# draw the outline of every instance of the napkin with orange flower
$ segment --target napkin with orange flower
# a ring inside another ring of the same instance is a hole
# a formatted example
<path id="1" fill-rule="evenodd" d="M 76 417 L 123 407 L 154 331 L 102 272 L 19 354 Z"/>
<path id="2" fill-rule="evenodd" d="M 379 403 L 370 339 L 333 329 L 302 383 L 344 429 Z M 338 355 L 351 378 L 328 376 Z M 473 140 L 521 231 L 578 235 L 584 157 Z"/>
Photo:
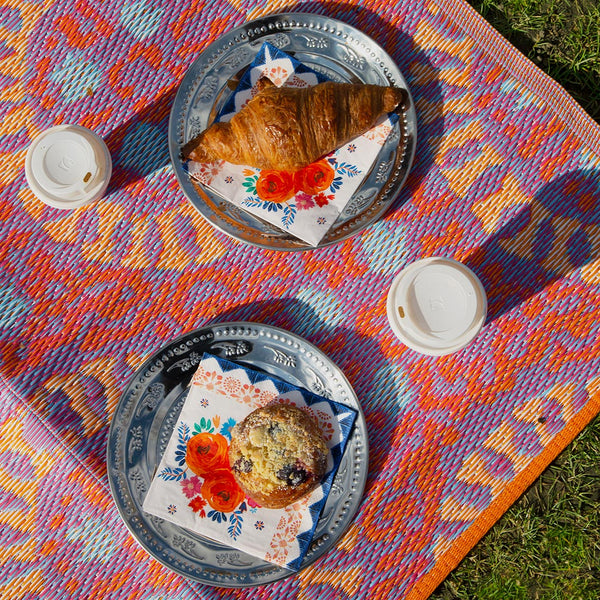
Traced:
<path id="1" fill-rule="evenodd" d="M 189 162 L 187 166 L 190 175 L 236 205 L 313 246 L 317 246 L 335 222 L 367 175 L 398 118 L 396 114 L 390 114 L 372 129 L 320 160 L 296 172 L 261 170 L 220 161 L 216 163 L 201 163 Z M 305 87 L 327 80 L 289 55 L 268 43 L 265 43 L 241 80 L 235 91 L 219 114 L 218 121 L 228 121 L 257 91 L 256 82 L 267 76 L 276 86 Z"/>
<path id="2" fill-rule="evenodd" d="M 298 570 L 309 546 L 321 512 L 325 503 L 356 417 L 354 409 L 301 389 L 261 372 L 254 371 L 215 356 L 205 354 L 192 379 L 189 392 L 172 435 L 152 481 L 143 505 L 145 511 L 212 539 L 290 570 Z M 281 509 L 262 508 L 246 497 L 237 484 L 229 465 L 228 450 L 232 427 L 254 410 L 275 401 L 293 404 L 313 415 L 318 421 L 329 449 L 327 472 L 320 486 L 299 501 Z M 187 452 L 201 446 L 202 452 Z"/>

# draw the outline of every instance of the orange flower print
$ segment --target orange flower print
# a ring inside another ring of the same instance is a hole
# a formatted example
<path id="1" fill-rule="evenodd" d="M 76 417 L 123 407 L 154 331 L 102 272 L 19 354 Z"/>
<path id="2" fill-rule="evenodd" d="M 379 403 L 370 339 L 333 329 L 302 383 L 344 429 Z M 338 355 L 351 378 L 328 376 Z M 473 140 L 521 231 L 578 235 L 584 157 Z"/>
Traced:
<path id="1" fill-rule="evenodd" d="M 263 390 L 257 389 L 255 391 L 255 401 L 258 406 L 264 406 L 270 403 L 278 397 L 278 393 L 267 390 Z"/>
<path id="2" fill-rule="evenodd" d="M 205 377 L 206 373 L 202 367 L 202 365 L 200 365 L 194 374 L 192 378 L 192 385 L 196 385 L 201 383 Z"/>
<path id="3" fill-rule="evenodd" d="M 316 195 L 313 198 L 316 204 L 320 207 L 326 206 L 329 202 L 333 200 L 335 196 L 332 194 L 327 195 L 322 192 L 321 192 Z"/>
<path id="4" fill-rule="evenodd" d="M 209 163 L 203 163 L 199 164 L 199 166 L 195 168 L 194 173 L 195 178 L 206 185 L 210 185 L 214 178 L 221 172 L 224 162 L 223 160 L 215 162 Z"/>
<path id="5" fill-rule="evenodd" d="M 231 512 L 244 500 L 245 495 L 239 486 L 228 468 L 222 468 L 214 471 L 207 475 L 201 490 L 202 495 L 208 502 L 213 509 L 222 512 Z"/>
<path id="6" fill-rule="evenodd" d="M 216 390 L 222 384 L 223 376 L 213 371 L 206 371 L 200 368 L 195 372 L 195 373 L 192 379 L 192 384 L 204 386 L 208 390 Z"/>
<path id="7" fill-rule="evenodd" d="M 321 430 L 326 441 L 330 441 L 333 437 L 334 429 L 332 424 L 327 415 L 321 411 L 317 411 L 317 417 Z"/>
<path id="8" fill-rule="evenodd" d="M 254 387 L 248 384 L 243 384 L 240 391 L 240 400 L 246 404 L 250 404 L 252 402 L 253 398 L 254 391 Z"/>
<path id="9" fill-rule="evenodd" d="M 294 183 L 294 178 L 290 172 L 284 171 L 270 170 L 266 169 L 261 171 L 258 179 L 256 183 L 256 187 L 257 195 L 263 200 L 276 203 L 281 203 L 291 198 L 295 194 Z"/>
<path id="10" fill-rule="evenodd" d="M 367 131 L 364 135 L 365 138 L 375 142 L 379 145 L 383 145 L 392 129 L 387 123 L 383 123 Z"/>
<path id="11" fill-rule="evenodd" d="M 225 377 L 223 384 L 223 388 L 226 393 L 230 396 L 236 398 L 238 397 L 242 384 L 237 377 Z"/>
<path id="12" fill-rule="evenodd" d="M 266 74 L 268 78 L 272 81 L 272 83 L 279 87 L 285 83 L 289 76 L 288 70 L 278 65 L 268 70 Z"/>
<path id="13" fill-rule="evenodd" d="M 295 187 L 310 195 L 314 195 L 328 188 L 331 184 L 334 178 L 335 172 L 330 163 L 325 158 L 308 165 L 295 173 Z"/>
<path id="14" fill-rule="evenodd" d="M 287 533 L 282 534 L 277 532 L 273 537 L 270 545 L 271 551 L 266 554 L 266 559 L 280 565 L 284 565 L 290 550 L 290 544 L 287 538 Z"/>
<path id="15" fill-rule="evenodd" d="M 286 551 L 289 547 L 290 543 L 287 532 L 283 533 L 276 533 L 272 539 L 271 546 L 275 551 L 280 550 Z"/>
<path id="16" fill-rule="evenodd" d="M 310 84 L 308 83 L 304 80 L 295 75 L 294 76 L 290 78 L 287 82 L 288 86 L 292 87 L 301 88 L 310 87 Z"/>
<path id="17" fill-rule="evenodd" d="M 222 382 L 223 377 L 213 372 L 214 373 L 208 373 L 204 381 L 204 385 L 205 389 L 212 391 L 218 389 Z"/>
<path id="18" fill-rule="evenodd" d="M 216 469 L 229 468 L 228 447 L 227 439 L 220 434 L 214 434 L 206 432 L 202 432 L 192 437 L 187 443 L 186 455 L 185 459 L 188 466 L 195 474 L 204 477 Z"/>
<path id="19" fill-rule="evenodd" d="M 239 400 L 244 403 L 253 406 L 263 406 L 269 403 L 277 397 L 277 393 L 272 391 L 264 390 L 248 384 L 243 384 L 240 390 Z"/>
<path id="20" fill-rule="evenodd" d="M 192 511 L 199 513 L 200 517 L 204 518 L 206 515 L 204 508 L 206 506 L 206 502 L 201 496 L 196 496 L 188 504 Z"/>

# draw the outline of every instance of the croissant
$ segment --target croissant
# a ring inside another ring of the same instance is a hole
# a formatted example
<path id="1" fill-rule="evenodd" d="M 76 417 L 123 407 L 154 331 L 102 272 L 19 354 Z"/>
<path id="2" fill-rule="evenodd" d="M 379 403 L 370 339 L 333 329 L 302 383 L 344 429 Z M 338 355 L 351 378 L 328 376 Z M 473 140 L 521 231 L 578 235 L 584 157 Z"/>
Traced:
<path id="1" fill-rule="evenodd" d="M 268 79 L 259 80 L 260 90 L 229 122 L 216 122 L 182 147 L 182 157 L 198 162 L 213 162 L 219 160 L 264 169 L 295 171 L 319 159 L 372 128 L 381 116 L 394 110 L 402 100 L 402 91 L 397 88 L 364 84 L 353 84 L 326 82 L 307 88 L 276 87 Z"/>

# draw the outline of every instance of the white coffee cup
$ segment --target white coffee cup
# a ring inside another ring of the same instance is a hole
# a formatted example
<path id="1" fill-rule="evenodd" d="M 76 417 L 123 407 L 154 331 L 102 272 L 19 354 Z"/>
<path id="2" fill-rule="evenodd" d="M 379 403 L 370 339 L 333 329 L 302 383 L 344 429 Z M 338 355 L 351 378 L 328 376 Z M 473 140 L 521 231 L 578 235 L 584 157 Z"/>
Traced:
<path id="1" fill-rule="evenodd" d="M 73 209 L 94 201 L 102 197 L 106 190 L 112 173 L 112 160 L 107 146 L 99 136 L 87 128 L 76 125 L 59 125 L 43 132 L 34 139 L 27 152 L 25 164 L 25 171 L 28 184 L 38 199 L 51 206 L 61 209 Z"/>
<path id="2" fill-rule="evenodd" d="M 387 314 L 391 329 L 405 345 L 423 354 L 437 356 L 453 353 L 465 347 L 477 336 L 484 324 L 487 312 L 487 300 L 486 293 L 480 281 L 473 271 L 458 261 L 441 257 L 431 257 L 412 263 L 402 270 L 392 283 L 387 297 Z"/>

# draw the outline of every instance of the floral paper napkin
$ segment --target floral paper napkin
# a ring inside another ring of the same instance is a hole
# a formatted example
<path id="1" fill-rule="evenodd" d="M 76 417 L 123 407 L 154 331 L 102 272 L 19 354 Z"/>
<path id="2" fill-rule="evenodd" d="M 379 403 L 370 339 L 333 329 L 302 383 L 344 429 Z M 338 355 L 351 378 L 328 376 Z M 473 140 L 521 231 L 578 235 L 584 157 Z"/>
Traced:
<path id="1" fill-rule="evenodd" d="M 298 570 L 310 543 L 356 417 L 356 411 L 352 408 L 329 400 L 266 375 L 206 353 L 192 379 L 189 392 L 176 425 L 143 504 L 145 511 L 212 539 L 288 569 Z M 330 451 L 326 474 L 320 486 L 299 501 L 281 509 L 264 509 L 247 498 L 235 482 L 228 462 L 228 448 L 233 426 L 252 411 L 274 401 L 293 404 L 313 415 L 318 421 Z M 193 465 L 196 472 L 201 471 L 205 474 L 200 476 L 192 472 L 185 460 L 187 444 L 201 445 L 207 450 L 201 456 L 201 465 Z"/>
<path id="2" fill-rule="evenodd" d="M 369 131 L 322 159 L 295 173 L 283 171 L 261 170 L 220 161 L 215 163 L 197 163 L 190 161 L 187 167 L 190 175 L 243 209 L 312 245 L 317 246 L 369 172 L 398 116 L 392 113 Z M 268 77 L 276 86 L 305 87 L 314 85 L 327 79 L 269 43 L 265 43 L 241 80 L 235 92 L 220 112 L 218 120 L 227 121 L 257 93 L 256 84 L 261 77 Z"/>

